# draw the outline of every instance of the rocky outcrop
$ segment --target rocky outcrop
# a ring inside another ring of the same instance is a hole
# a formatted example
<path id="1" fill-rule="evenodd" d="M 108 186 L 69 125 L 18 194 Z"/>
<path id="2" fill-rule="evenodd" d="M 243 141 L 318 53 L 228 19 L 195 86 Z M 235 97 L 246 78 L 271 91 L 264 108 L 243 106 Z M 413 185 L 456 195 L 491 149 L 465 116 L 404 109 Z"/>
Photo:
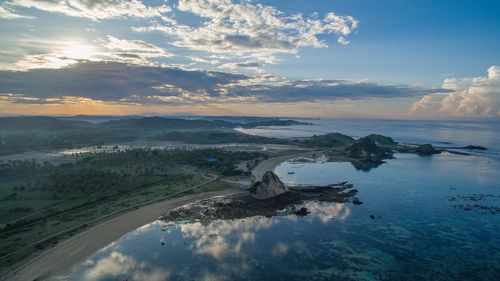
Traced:
<path id="1" fill-rule="evenodd" d="M 391 137 L 384 136 L 379 134 L 371 134 L 365 137 L 369 138 L 374 141 L 377 145 L 388 146 L 393 146 L 397 145 L 397 141 L 396 143 Z"/>
<path id="2" fill-rule="evenodd" d="M 473 150 L 487 150 L 487 148 L 481 146 L 475 145 L 468 145 L 464 147 L 464 149 Z"/>
<path id="3" fill-rule="evenodd" d="M 338 133 L 329 133 L 324 135 L 315 135 L 309 138 L 303 139 L 298 142 L 302 145 L 313 148 L 332 148 L 345 147 L 353 143 L 355 141 L 352 137 Z"/>
<path id="4" fill-rule="evenodd" d="M 263 176 L 261 181 L 257 182 L 250 188 L 250 192 L 252 196 L 256 199 L 261 200 L 265 200 L 274 198 L 289 191 L 289 190 L 285 185 L 279 178 L 278 176 L 271 171 L 267 171 Z"/>
<path id="5" fill-rule="evenodd" d="M 365 137 L 360 139 L 355 143 L 346 149 L 348 155 L 353 158 L 357 158 L 366 161 L 378 162 L 387 157 L 386 153 L 379 147 L 377 145 L 370 137 Z"/>
<path id="6" fill-rule="evenodd" d="M 425 155 L 430 155 L 434 154 L 439 153 L 431 144 L 421 144 L 423 145 L 419 145 L 416 149 L 416 151 L 418 154 Z"/>

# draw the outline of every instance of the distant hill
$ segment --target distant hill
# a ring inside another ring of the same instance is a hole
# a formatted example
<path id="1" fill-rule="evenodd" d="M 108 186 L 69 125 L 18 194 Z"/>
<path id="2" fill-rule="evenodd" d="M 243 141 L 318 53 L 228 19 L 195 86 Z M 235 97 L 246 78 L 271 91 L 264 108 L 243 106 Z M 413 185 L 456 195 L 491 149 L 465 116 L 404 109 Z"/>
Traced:
<path id="1" fill-rule="evenodd" d="M 251 128 L 262 126 L 280 126 L 303 125 L 312 125 L 309 123 L 301 122 L 293 120 L 281 120 L 277 119 L 265 120 L 260 120 L 245 122 L 244 123 L 219 119 L 187 119 L 177 118 L 155 117 L 144 117 L 140 118 L 130 118 L 110 121 L 98 124 L 95 125 L 101 128 L 119 128 L 123 129 L 130 128 L 135 128 L 143 130 L 146 129 L 163 129 L 176 130 L 181 129 L 185 130 L 194 129 L 209 129 L 232 128 L 240 127 Z"/>
<path id="2" fill-rule="evenodd" d="M 228 132 L 235 128 L 240 127 L 250 128 L 260 126 L 283 126 L 304 124 L 298 121 L 273 119 L 267 120 L 257 119 L 245 123 L 222 120 L 192 119 L 157 117 L 127 117 L 115 120 L 115 117 L 107 120 L 82 116 L 72 117 L 64 117 L 27 116 L 23 117 L 0 117 L 0 155 L 11 154 L 34 150 L 66 148 L 141 140 L 150 139 L 159 134 L 166 134 L 176 131 L 178 132 L 163 136 L 163 140 L 176 140 L 194 143 L 234 142 L 283 143 L 282 140 L 258 137 Z"/>
<path id="3" fill-rule="evenodd" d="M 144 117 L 140 118 L 131 118 L 109 121 L 95 125 L 96 127 L 103 128 L 137 129 L 141 130 L 154 129 L 199 129 L 222 128 L 233 128 L 237 126 L 235 123 L 224 121 L 215 121 L 194 119 L 196 120 L 175 118 L 153 117 Z"/>
<path id="4" fill-rule="evenodd" d="M 76 115 L 74 116 L 60 116 L 54 117 L 61 120 L 62 120 L 83 121 L 93 123 L 101 123 L 113 120 L 127 119 L 130 118 L 140 118 L 144 116 L 136 116 L 132 115 L 124 116 L 111 116 L 91 115 Z"/>
<path id="5" fill-rule="evenodd" d="M 273 118 L 261 118 L 257 117 L 245 118 L 237 118 L 231 121 L 225 120 L 230 118 L 202 118 L 190 119 L 171 117 L 107 117 L 101 116 L 97 117 L 85 116 L 63 117 L 28 116 L 24 117 L 0 117 L 0 131 L 12 130 L 16 131 L 63 130 L 74 130 L 83 129 L 90 130 L 94 129 L 99 131 L 111 129 L 128 130 L 163 130 L 218 129 L 242 127 L 247 128 L 251 128 L 261 126 L 277 126 L 306 125 L 311 124 L 292 120 L 284 120 Z M 239 122 L 235 120 L 244 121 Z"/>
<path id="6" fill-rule="evenodd" d="M 93 124 L 83 121 L 65 120 L 61 120 L 53 117 L 39 116 L 22 116 L 18 117 L 0 117 L 0 130 L 60 130 L 71 129 L 88 128 Z"/>
<path id="7" fill-rule="evenodd" d="M 261 121 L 254 121 L 246 123 L 241 124 L 240 126 L 244 128 L 250 128 L 262 126 L 281 126 L 302 125 L 313 125 L 312 123 L 296 121 L 297 120 L 265 120 Z"/>
<path id="8" fill-rule="evenodd" d="M 289 140 L 257 136 L 235 132 L 209 131 L 173 131 L 171 132 L 161 133 L 150 138 L 151 140 L 168 141 L 176 141 L 188 143 L 203 144 L 211 144 L 234 143 L 251 143 L 282 144 L 289 144 Z"/>
<path id="9" fill-rule="evenodd" d="M 343 147 L 354 143 L 354 139 L 352 137 L 338 133 L 330 133 L 323 135 L 315 135 L 309 138 L 304 139 L 299 141 L 301 144 L 309 147 L 324 148 L 328 148 Z"/>

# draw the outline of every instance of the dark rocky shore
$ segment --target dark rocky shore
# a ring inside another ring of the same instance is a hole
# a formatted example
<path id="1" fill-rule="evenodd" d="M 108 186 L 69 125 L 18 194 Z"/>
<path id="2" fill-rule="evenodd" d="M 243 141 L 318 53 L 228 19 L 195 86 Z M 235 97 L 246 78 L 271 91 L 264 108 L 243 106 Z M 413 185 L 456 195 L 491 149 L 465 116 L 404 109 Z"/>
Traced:
<path id="1" fill-rule="evenodd" d="M 307 209 L 302 207 L 298 209 L 294 207 L 308 200 L 313 200 L 340 203 L 351 203 L 358 205 L 362 203 L 355 196 L 358 192 L 351 184 L 343 183 L 324 186 L 307 186 L 291 188 L 285 186 L 274 173 L 269 171 L 265 173 L 261 181 L 255 183 L 248 193 L 224 197 L 218 197 L 200 201 L 170 211 L 159 219 L 166 221 L 199 221 L 203 223 L 218 219 L 230 220 L 231 219 L 239 219 L 252 216 L 261 216 L 270 217 L 276 215 L 291 215 L 304 216 L 309 213 Z"/>

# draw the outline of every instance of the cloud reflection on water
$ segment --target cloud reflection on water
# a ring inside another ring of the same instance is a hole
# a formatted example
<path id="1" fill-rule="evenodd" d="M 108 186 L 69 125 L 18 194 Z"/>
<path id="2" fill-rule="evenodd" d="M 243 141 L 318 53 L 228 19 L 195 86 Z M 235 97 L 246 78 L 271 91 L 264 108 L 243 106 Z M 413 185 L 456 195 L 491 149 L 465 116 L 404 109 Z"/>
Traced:
<path id="1" fill-rule="evenodd" d="M 312 253 L 307 243 L 299 238 L 300 234 L 289 232 L 281 235 L 279 231 L 285 225 L 291 226 L 301 224 L 308 224 L 313 225 L 318 223 L 327 224 L 335 220 L 346 220 L 352 213 L 347 205 L 329 202 L 309 201 L 295 207 L 306 207 L 310 213 L 304 217 L 300 217 L 293 215 L 287 215 L 268 217 L 258 216 L 229 220 L 214 220 L 207 224 L 199 222 L 166 224 L 160 221 L 143 226 L 123 237 L 117 242 L 99 252 L 96 256 L 82 264 L 80 280 L 92 281 L 103 280 L 126 280 L 133 281 L 142 280 L 161 281 L 195 277 L 198 280 L 230 280 L 232 276 L 242 276 L 270 262 L 267 257 L 278 260 L 285 259 L 291 254 L 310 257 Z M 139 254 L 132 254 L 125 244 L 132 243 L 136 244 L 146 237 L 158 237 L 163 248 L 152 251 L 144 252 L 143 256 Z M 186 264 L 169 255 L 165 256 L 164 251 L 187 257 L 193 265 Z M 198 272 L 192 275 L 186 269 L 197 264 Z M 269 233 L 280 239 L 268 241 Z M 165 235 L 170 237 L 180 235 L 179 239 L 168 239 Z M 267 258 L 257 259 L 252 258 L 261 255 Z M 156 233 L 156 231 L 162 231 L 160 236 Z M 218 267 L 224 265 L 222 269 Z"/>
<path id="2" fill-rule="evenodd" d="M 318 220 L 324 224 L 329 223 L 334 220 L 345 220 L 350 216 L 351 212 L 350 208 L 345 204 L 326 202 L 310 201 L 302 204 L 298 207 L 306 207 L 310 213 L 307 217 L 301 218 L 293 215 L 282 217 L 273 217 L 269 218 L 258 216 L 241 219 L 229 220 L 217 220 L 205 225 L 199 222 L 184 224 L 180 225 L 181 231 L 184 238 L 193 239 L 192 250 L 196 253 L 210 256 L 220 261 L 228 257 L 243 257 L 242 248 L 244 244 L 254 243 L 256 239 L 256 235 L 260 230 L 272 228 L 284 220 L 291 222 L 297 222 L 301 219 L 311 223 Z M 279 242 L 272 251 L 272 255 L 282 255 L 288 251 L 288 246 L 281 242 Z"/>
<path id="3" fill-rule="evenodd" d="M 97 261 L 87 260 L 86 265 L 90 267 L 83 274 L 85 280 L 91 281 L 96 280 L 102 280 L 108 278 L 116 278 L 123 275 L 128 281 L 140 281 L 144 280 L 153 281 L 162 281 L 167 280 L 170 275 L 170 272 L 162 268 L 154 268 L 145 262 L 139 262 L 134 258 L 123 254 L 117 251 L 113 251 L 107 256 Z"/>
<path id="4" fill-rule="evenodd" d="M 204 225 L 198 222 L 181 225 L 181 231 L 184 238 L 194 238 L 195 242 L 193 248 L 194 252 L 211 256 L 217 260 L 221 260 L 230 255 L 241 255 L 241 250 L 244 243 L 250 243 L 255 241 L 255 233 L 261 229 L 269 228 L 278 222 L 272 218 L 259 217 L 231 220 L 218 220 L 206 225 Z M 230 236 L 234 236 L 236 239 L 230 239 Z"/>

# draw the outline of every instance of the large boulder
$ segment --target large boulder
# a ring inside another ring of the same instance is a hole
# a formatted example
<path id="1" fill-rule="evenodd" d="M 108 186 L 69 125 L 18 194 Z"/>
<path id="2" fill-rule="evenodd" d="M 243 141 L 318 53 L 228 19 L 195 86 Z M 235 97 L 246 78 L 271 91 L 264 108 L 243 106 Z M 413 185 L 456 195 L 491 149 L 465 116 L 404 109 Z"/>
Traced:
<path id="1" fill-rule="evenodd" d="M 420 145 L 416 148 L 416 152 L 419 154 L 424 155 L 430 155 L 438 153 L 438 151 L 430 144 L 423 144 L 421 145 Z"/>
<path id="2" fill-rule="evenodd" d="M 285 193 L 289 191 L 289 190 L 285 185 L 279 178 L 278 176 L 271 171 L 267 171 L 263 176 L 261 181 L 255 183 L 250 190 L 253 197 L 259 200 L 264 200 L 271 199 Z"/>
<path id="3" fill-rule="evenodd" d="M 379 147 L 377 145 L 370 137 L 365 137 L 360 139 L 355 143 L 351 146 L 347 148 L 347 152 L 350 157 L 357 158 L 367 161 L 380 161 L 380 159 L 384 158 L 385 154 L 383 150 Z"/>

